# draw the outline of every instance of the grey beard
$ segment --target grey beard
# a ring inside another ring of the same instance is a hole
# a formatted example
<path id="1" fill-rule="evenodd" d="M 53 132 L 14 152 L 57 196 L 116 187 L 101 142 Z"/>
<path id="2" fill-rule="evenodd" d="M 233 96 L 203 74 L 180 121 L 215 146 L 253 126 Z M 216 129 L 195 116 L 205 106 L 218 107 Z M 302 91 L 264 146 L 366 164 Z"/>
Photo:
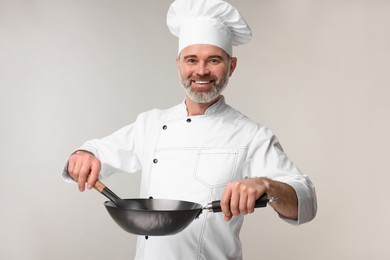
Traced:
<path id="1" fill-rule="evenodd" d="M 221 94 L 228 84 L 229 78 L 229 69 L 227 69 L 227 71 L 224 77 L 225 78 L 222 78 L 220 83 L 215 85 L 213 88 L 208 91 L 197 91 L 191 88 L 191 80 L 184 80 L 179 70 L 179 73 L 180 81 L 182 85 L 183 86 L 187 96 L 193 101 L 197 103 L 208 103 L 214 100 Z"/>

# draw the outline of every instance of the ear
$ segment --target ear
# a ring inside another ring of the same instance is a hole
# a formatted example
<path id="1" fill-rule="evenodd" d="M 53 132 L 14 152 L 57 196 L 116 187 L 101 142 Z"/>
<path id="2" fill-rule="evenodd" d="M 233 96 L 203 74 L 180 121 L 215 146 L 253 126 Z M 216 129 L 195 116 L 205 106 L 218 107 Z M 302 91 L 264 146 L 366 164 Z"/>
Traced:
<path id="1" fill-rule="evenodd" d="M 177 56 L 176 59 L 176 65 L 179 69 L 180 57 L 181 56 Z"/>
<path id="2" fill-rule="evenodd" d="M 230 67 L 229 76 L 233 76 L 232 75 L 237 65 L 237 59 L 236 57 L 232 57 L 230 61 Z"/>

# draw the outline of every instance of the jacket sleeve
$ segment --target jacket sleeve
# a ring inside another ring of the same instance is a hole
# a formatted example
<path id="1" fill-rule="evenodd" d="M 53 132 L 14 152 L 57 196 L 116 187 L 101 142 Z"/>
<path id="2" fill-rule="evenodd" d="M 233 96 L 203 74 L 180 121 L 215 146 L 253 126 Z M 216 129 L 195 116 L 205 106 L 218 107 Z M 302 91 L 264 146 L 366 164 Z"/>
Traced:
<path id="1" fill-rule="evenodd" d="M 307 175 L 303 175 L 297 167 L 288 158 L 281 146 L 276 136 L 268 129 L 261 126 L 252 143 L 248 155 L 248 164 L 246 168 L 247 176 L 254 177 L 258 177 L 262 176 L 288 184 L 294 188 L 298 198 L 298 220 L 294 221 L 295 220 L 286 219 L 281 216 L 280 217 L 287 222 L 294 225 L 302 224 L 311 221 L 315 217 L 317 210 L 317 202 L 315 188 L 309 177 Z"/>
<path id="2" fill-rule="evenodd" d="M 112 134 L 101 139 L 95 139 L 85 142 L 78 150 L 84 150 L 91 153 L 101 161 L 101 170 L 99 176 L 100 179 L 104 179 L 117 172 L 132 173 L 142 170 L 140 164 L 138 157 L 139 148 L 136 128 L 134 123 L 120 129 Z M 73 181 L 68 174 L 67 169 L 67 162 L 62 174 L 64 180 L 69 182 Z"/>

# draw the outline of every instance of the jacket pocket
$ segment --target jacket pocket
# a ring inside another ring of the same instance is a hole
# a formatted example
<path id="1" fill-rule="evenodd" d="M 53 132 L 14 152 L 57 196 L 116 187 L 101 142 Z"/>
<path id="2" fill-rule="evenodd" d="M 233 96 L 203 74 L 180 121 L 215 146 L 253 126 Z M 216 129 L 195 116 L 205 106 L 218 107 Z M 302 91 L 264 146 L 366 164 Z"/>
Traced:
<path id="1" fill-rule="evenodd" d="M 204 149 L 199 151 L 198 151 L 196 164 L 195 165 L 194 177 L 205 185 L 211 188 L 219 187 L 220 186 L 224 186 L 233 179 L 236 170 L 237 160 L 239 149 Z"/>

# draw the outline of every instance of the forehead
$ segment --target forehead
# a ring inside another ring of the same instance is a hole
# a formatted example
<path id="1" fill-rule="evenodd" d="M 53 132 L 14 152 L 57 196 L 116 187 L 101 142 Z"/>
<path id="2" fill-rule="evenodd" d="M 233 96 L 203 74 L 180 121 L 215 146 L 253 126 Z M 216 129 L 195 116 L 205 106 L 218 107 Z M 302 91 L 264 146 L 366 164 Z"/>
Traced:
<path id="1" fill-rule="evenodd" d="M 224 57 L 222 58 L 227 58 L 227 53 L 222 49 L 218 47 L 213 45 L 201 44 L 194 44 L 188 46 L 181 51 L 180 56 L 181 57 L 190 56 L 194 56 L 202 58 L 202 57 L 219 56 Z"/>

